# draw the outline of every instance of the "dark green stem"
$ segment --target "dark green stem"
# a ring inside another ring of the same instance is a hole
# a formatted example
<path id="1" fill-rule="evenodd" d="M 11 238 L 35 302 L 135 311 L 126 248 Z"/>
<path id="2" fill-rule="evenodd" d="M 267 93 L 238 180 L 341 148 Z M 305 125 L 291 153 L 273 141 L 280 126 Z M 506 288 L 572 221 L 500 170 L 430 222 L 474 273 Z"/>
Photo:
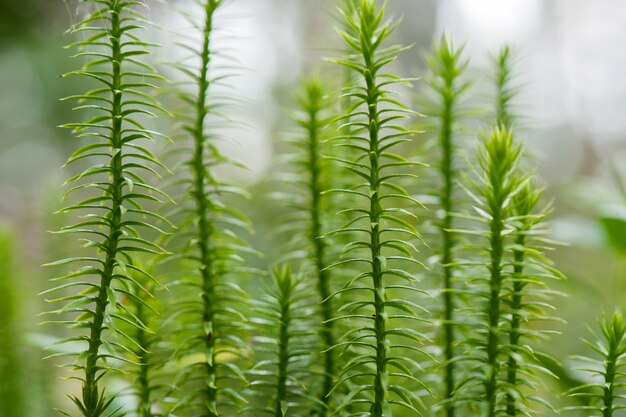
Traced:
<path id="1" fill-rule="evenodd" d="M 151 368 L 149 354 L 151 342 L 150 340 L 151 336 L 144 328 L 138 328 L 136 338 L 138 346 L 137 350 L 137 354 L 139 365 L 139 372 L 137 380 L 138 399 L 137 410 L 138 417 L 153 417 L 151 410 L 151 388 L 149 372 Z M 143 323 L 149 323 L 149 318 L 147 316 L 145 308 L 140 302 L 137 305 L 136 317 Z"/>
<path id="2" fill-rule="evenodd" d="M 513 122 L 513 118 L 510 112 L 510 103 L 513 93 L 509 87 L 511 75 L 510 63 L 511 57 L 511 49 L 506 45 L 500 52 L 497 59 L 496 86 L 497 91 L 496 98 L 496 125 L 502 128 L 509 130 L 511 127 Z"/>
<path id="3" fill-rule="evenodd" d="M 320 417 L 325 417 L 329 400 L 328 395 L 332 389 L 335 371 L 334 358 L 334 351 L 329 348 L 335 345 L 332 320 L 333 315 L 332 304 L 329 299 L 330 293 L 330 275 L 326 267 L 326 243 L 319 237 L 323 234 L 321 218 L 322 209 L 321 204 L 321 192 L 323 191 L 321 183 L 321 173 L 319 143 L 319 110 L 316 106 L 309 111 L 309 124 L 308 128 L 309 140 L 309 154 L 311 207 L 311 223 L 310 238 L 313 243 L 315 264 L 318 277 L 317 283 L 318 291 L 321 303 L 322 329 L 321 333 L 324 345 L 324 373 L 322 390 L 320 401 L 324 404 L 319 413 Z"/>
<path id="4" fill-rule="evenodd" d="M 98 384 L 103 370 L 98 364 L 100 356 L 99 351 L 102 341 L 102 335 L 107 305 L 109 304 L 108 293 L 113 278 L 119 242 L 121 234 L 123 190 L 123 160 L 122 149 L 123 145 L 122 134 L 122 87 L 123 83 L 121 71 L 122 57 L 121 37 L 122 35 L 120 14 L 123 7 L 119 1 L 110 1 L 111 17 L 111 29 L 110 33 L 112 72 L 111 84 L 112 104 L 111 118 L 112 126 L 109 140 L 113 155 L 110 161 L 110 168 L 111 182 L 107 191 L 111 201 L 108 237 L 103 245 L 106 255 L 103 265 L 98 294 L 95 300 L 95 309 L 90 327 L 90 333 L 84 369 L 85 375 L 82 391 L 86 417 L 97 417 L 103 415 L 106 408 L 101 401 Z"/>
<path id="5" fill-rule="evenodd" d="M 491 214 L 492 218 L 490 225 L 490 283 L 488 307 L 488 323 L 487 360 L 486 367 L 487 377 L 485 381 L 486 399 L 489 408 L 488 417 L 496 417 L 496 395 L 498 374 L 499 328 L 501 312 L 500 303 L 500 297 L 502 286 L 502 267 L 504 248 L 504 239 L 502 235 L 504 228 L 503 204 L 506 197 L 498 181 L 503 179 L 496 178 L 495 183 L 492 181 L 494 201 Z M 490 176 L 495 175 L 490 172 Z"/>
<path id="6" fill-rule="evenodd" d="M 376 350 L 375 361 L 376 371 L 374 385 L 374 399 L 370 412 L 371 417 L 388 417 L 387 393 L 388 385 L 387 357 L 388 343 L 386 330 L 385 295 L 385 288 L 383 280 L 384 270 L 381 256 L 380 225 L 382 210 L 380 199 L 380 183 L 379 178 L 380 168 L 378 99 L 379 95 L 375 71 L 371 71 L 374 61 L 371 37 L 365 36 L 370 28 L 363 28 L 364 34 L 361 39 L 366 69 L 364 73 L 367 95 L 369 135 L 370 187 L 370 207 L 369 211 L 370 229 L 370 248 L 372 267 L 372 280 L 374 292 Z"/>
<path id="7" fill-rule="evenodd" d="M 617 373 L 617 364 L 619 357 L 620 344 L 622 343 L 622 338 L 612 337 L 607 340 L 609 341 L 605 363 L 605 372 L 604 374 L 605 382 L 603 386 L 603 404 L 602 417 L 613 417 L 614 406 L 613 403 L 615 396 L 614 392 L 615 388 Z M 608 325 L 613 326 L 613 321 Z"/>
<path id="8" fill-rule="evenodd" d="M 215 325 L 215 305 L 214 289 L 216 285 L 211 248 L 211 243 L 213 236 L 213 228 L 208 216 L 210 205 L 206 188 L 210 180 L 207 175 L 205 161 L 206 138 L 205 131 L 205 120 L 208 112 L 207 105 L 207 96 L 209 84 L 208 72 L 211 59 L 210 42 L 210 37 L 213 27 L 213 15 L 218 4 L 217 0 L 208 0 L 205 6 L 205 19 L 203 33 L 203 43 L 201 53 L 201 68 L 197 79 L 198 87 L 198 95 L 196 105 L 196 116 L 195 125 L 192 133 L 195 145 L 192 161 L 193 181 L 193 188 L 192 193 L 196 206 L 196 215 L 198 220 L 197 231 L 197 243 L 200 253 L 200 272 L 202 280 L 201 295 L 203 306 L 202 316 L 203 328 L 206 333 L 202 335 L 204 341 L 206 360 L 204 364 L 205 397 L 206 407 L 203 416 L 208 417 L 217 417 L 217 398 L 215 352 L 215 336 L 213 332 Z"/>
<path id="9" fill-rule="evenodd" d="M 450 230 L 452 226 L 452 220 L 454 184 L 455 171 L 453 166 L 454 160 L 452 139 L 454 95 L 452 94 L 454 78 L 447 77 L 445 88 L 446 92 L 443 96 L 443 109 L 440 136 L 441 159 L 440 170 L 443 180 L 443 186 L 441 190 L 441 206 L 444 212 L 444 216 L 441 223 L 442 260 L 444 315 L 443 329 L 444 333 L 444 356 L 445 360 L 444 371 L 445 390 L 443 399 L 449 401 L 452 397 L 455 389 L 454 368 L 454 336 L 453 318 L 454 304 L 452 291 L 453 287 L 452 279 L 453 275 L 453 257 L 452 248 L 454 244 L 453 236 Z M 447 402 L 446 407 L 446 417 L 455 417 L 455 408 L 453 402 Z"/>
<path id="10" fill-rule="evenodd" d="M 511 320 L 510 344 L 513 349 L 519 345 L 521 322 L 522 294 L 525 284 L 519 281 L 522 277 L 524 270 L 523 264 L 524 260 L 524 252 L 521 250 L 514 250 L 514 269 L 513 274 L 514 278 L 513 291 L 511 302 L 512 315 Z M 517 379 L 517 363 L 515 358 L 512 354 L 508 359 L 507 374 L 507 382 L 512 386 L 516 386 L 518 382 Z M 516 417 L 517 411 L 515 404 L 515 398 L 511 395 L 507 395 L 507 415 Z M 516 245 L 520 247 L 524 246 L 526 242 L 525 236 L 518 231 L 518 235 L 516 239 Z"/>
<path id="11" fill-rule="evenodd" d="M 291 286 L 289 286 L 287 294 L 282 290 L 280 301 L 281 303 L 278 345 L 278 370 L 276 378 L 277 396 L 275 406 L 275 417 L 285 417 L 287 410 L 284 409 L 288 401 L 287 380 L 289 376 L 288 368 L 289 362 L 289 329 L 291 322 L 291 314 L 290 310 L 291 298 Z"/>

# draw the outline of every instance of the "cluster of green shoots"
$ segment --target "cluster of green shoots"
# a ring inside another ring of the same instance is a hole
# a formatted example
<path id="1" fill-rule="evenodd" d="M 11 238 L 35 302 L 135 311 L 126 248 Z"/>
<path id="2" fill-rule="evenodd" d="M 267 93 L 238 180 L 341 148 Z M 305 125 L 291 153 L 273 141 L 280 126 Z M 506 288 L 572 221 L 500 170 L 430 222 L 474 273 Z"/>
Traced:
<path id="1" fill-rule="evenodd" d="M 510 49 L 502 48 L 495 63 L 493 116 L 481 117 L 479 131 L 468 133 L 465 100 L 472 86 L 464 51 L 442 36 L 426 59 L 429 69 L 423 88 L 412 91 L 426 99 L 417 109 L 402 100 L 411 81 L 394 73 L 393 63 L 407 48 L 389 43 L 396 26 L 376 0 L 345 0 L 340 8 L 345 56 L 330 60 L 347 71 L 343 85 L 334 92 L 325 76 L 309 77 L 298 91 L 294 133 L 287 142 L 291 149 L 281 176 L 283 194 L 275 200 L 289 215 L 277 228 L 286 236 L 274 268 L 267 274 L 254 268 L 256 252 L 246 242 L 252 226 L 236 203 L 248 193 L 220 177 L 220 166 L 242 166 L 219 150 L 232 98 L 214 90 L 228 79 L 214 58 L 223 53 L 213 41 L 222 19 L 223 0 L 196 0 L 202 13 L 185 15 L 198 33 L 180 46 L 190 55 L 174 65 L 184 76 L 183 86 L 169 85 L 178 105 L 157 103 L 155 90 L 166 81 L 146 59 L 154 45 L 144 40 L 153 28 L 143 14 L 146 2 L 129 0 L 85 0 L 91 13 L 69 31 L 82 39 L 73 44 L 84 66 L 66 75 L 87 78 L 94 86 L 88 91 L 68 98 L 89 115 L 82 121 L 66 124 L 84 143 L 66 163 L 80 172 L 67 181 L 69 205 L 60 210 L 76 219 L 59 231 L 81 236 L 75 256 L 49 264 L 75 267 L 52 281 L 59 283 L 45 295 L 57 307 L 52 321 L 72 330 L 58 343 L 69 347 L 54 355 L 71 357 L 67 364 L 81 388 L 69 394 L 75 408 L 61 412 L 72 417 L 161 416 L 359 416 L 382 417 L 418 415 L 473 416 L 544 416 L 545 369 L 539 351 L 551 329 L 537 323 L 550 320 L 550 281 L 562 278 L 545 254 L 552 248 L 543 223 L 551 210 L 541 200 L 542 190 L 516 131 L 511 105 L 514 94 Z M 580 388 L 589 401 L 585 408 L 609 417 L 620 406 L 625 329 L 619 314 L 601 326 L 605 340 L 591 345 L 603 358 L 595 372 L 605 380 Z M 417 160 L 410 143 L 427 136 L 433 140 L 427 160 Z M 162 139 L 175 151 L 172 163 L 163 163 L 151 141 Z M 180 129 L 162 134 L 149 128 L 154 118 L 168 118 Z M 425 211 L 416 195 L 427 193 L 436 197 L 425 220 L 416 215 Z M 173 179 L 168 194 L 156 186 L 162 176 Z M 425 268 L 423 252 L 436 253 L 435 267 Z M 429 123 L 424 133 L 410 128 L 425 118 Z M 435 182 L 423 181 L 419 173 L 430 170 Z M 125 388 L 114 392 L 112 381 L 123 381 Z M 256 289 L 259 279 L 265 284 L 263 294 Z M 475 150 L 465 137 L 476 137 Z"/>

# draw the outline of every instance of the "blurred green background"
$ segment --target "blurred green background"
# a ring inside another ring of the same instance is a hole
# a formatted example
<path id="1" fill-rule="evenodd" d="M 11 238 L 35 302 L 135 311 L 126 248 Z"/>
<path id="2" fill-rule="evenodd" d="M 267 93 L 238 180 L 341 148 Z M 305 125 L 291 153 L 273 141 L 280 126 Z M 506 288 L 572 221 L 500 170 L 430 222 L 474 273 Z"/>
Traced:
<path id="1" fill-rule="evenodd" d="M 476 102 L 489 106 L 490 57 L 504 42 L 514 46 L 518 58 L 515 70 L 522 89 L 516 109 L 523 117 L 521 135 L 535 156 L 555 209 L 551 222 L 554 238 L 567 243 L 551 256 L 569 279 L 557 288 L 570 296 L 556 300 L 558 315 L 566 321 L 545 348 L 569 367 L 569 355 L 587 352 L 580 338 L 587 336 L 587 325 L 594 326 L 596 317 L 626 302 L 626 76 L 626 5 L 612 0 L 389 0 L 390 14 L 403 19 L 396 36 L 399 42 L 414 45 L 398 64 L 397 71 L 406 76 L 420 76 L 424 67 L 422 56 L 434 38 L 444 32 L 458 44 L 465 43 L 478 86 L 473 92 Z M 69 104 L 58 99 L 81 90 L 76 81 L 61 79 L 60 75 L 80 65 L 62 47 L 72 39 L 63 32 L 84 13 L 75 0 L 0 0 L 0 397 L 11 401 L 0 405 L 0 417 L 39 417 L 56 415 L 51 407 L 65 401 L 63 393 L 70 382 L 60 380 L 62 373 L 52 361 L 41 361 L 55 330 L 37 324 L 45 305 L 38 293 L 47 288 L 51 272 L 39 265 L 66 255 L 77 242 L 63 240 L 45 233 L 60 226 L 51 213 L 60 206 L 63 180 L 71 173 L 59 168 L 77 144 L 70 133 L 54 126 L 74 120 Z M 283 111 L 290 102 L 291 89 L 301 76 L 319 67 L 322 57 L 337 55 L 340 44 L 334 30 L 336 10 L 332 0 L 233 0 L 230 5 L 229 35 L 215 41 L 235 48 L 247 70 L 237 81 L 237 90 L 251 102 L 237 115 L 252 127 L 234 134 L 239 145 L 227 149 L 251 168 L 238 179 L 250 186 L 263 181 L 271 167 L 274 139 L 288 124 Z M 151 1 L 150 17 L 164 28 L 153 36 L 164 45 L 170 42 L 178 22 L 169 6 Z M 257 230 L 255 246 L 263 247 L 271 213 L 271 204 L 259 204 L 251 215 Z M 169 49 L 163 48 L 154 59 L 171 59 Z M 179 1 L 180 8 L 192 7 L 191 2 Z M 259 193 L 268 187 L 253 187 Z"/>

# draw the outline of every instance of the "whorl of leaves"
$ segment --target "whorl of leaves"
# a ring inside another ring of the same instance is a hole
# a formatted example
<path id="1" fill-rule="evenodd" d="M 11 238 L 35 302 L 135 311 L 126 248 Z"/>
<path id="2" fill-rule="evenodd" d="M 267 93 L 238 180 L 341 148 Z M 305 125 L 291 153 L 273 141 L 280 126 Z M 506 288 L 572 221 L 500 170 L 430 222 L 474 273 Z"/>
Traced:
<path id="1" fill-rule="evenodd" d="M 398 145 L 409 140 L 410 132 L 398 123 L 411 113 L 404 105 L 393 98 L 391 87 L 407 81 L 382 71 L 404 48 L 397 46 L 384 47 L 383 43 L 393 31 L 394 25 L 384 21 L 385 7 L 377 8 L 375 0 L 362 0 L 354 14 L 342 9 L 347 29 L 339 32 L 350 50 L 349 56 L 333 61 L 354 70 L 355 82 L 345 87 L 345 94 L 353 98 L 353 104 L 344 120 L 352 132 L 334 139 L 335 143 L 350 150 L 354 159 L 334 158 L 349 172 L 361 181 L 351 188 L 335 189 L 331 193 L 349 194 L 355 197 L 356 204 L 342 213 L 350 216 L 349 222 L 325 236 L 348 233 L 355 237 L 344 249 L 343 258 L 330 267 L 350 266 L 361 271 L 335 294 L 350 293 L 351 301 L 343 303 L 335 320 L 346 320 L 351 328 L 334 347 L 340 350 L 349 349 L 352 354 L 339 376 L 336 387 L 347 384 L 351 391 L 334 412 L 340 413 L 349 406 L 351 412 L 374 417 L 391 416 L 396 405 L 419 413 L 414 404 L 419 400 L 412 389 L 407 389 L 407 384 L 420 384 L 413 374 L 420 368 L 418 363 L 409 357 L 409 352 L 423 353 L 418 346 L 425 338 L 414 326 L 422 320 L 417 313 L 422 307 L 409 299 L 421 292 L 415 286 L 416 279 L 411 270 L 422 266 L 414 257 L 416 240 L 420 237 L 410 222 L 415 216 L 397 205 L 418 204 L 396 181 L 400 178 L 416 178 L 412 172 L 417 164 L 393 152 Z"/>
<path id="2" fill-rule="evenodd" d="M 565 409 L 583 412 L 587 415 L 596 417 L 613 417 L 618 411 L 626 407 L 625 401 L 626 395 L 624 388 L 626 387 L 626 326 L 621 312 L 615 311 L 609 319 L 604 319 L 598 323 L 602 334 L 598 335 L 591 330 L 595 340 L 584 342 L 596 353 L 596 358 L 580 356 L 573 357 L 587 365 L 579 370 L 589 374 L 593 381 L 570 390 L 568 395 L 575 396 L 582 396 L 588 401 L 589 405 L 570 407 Z"/>
<path id="3" fill-rule="evenodd" d="M 224 0 L 206 0 L 196 2 L 202 13 L 184 13 L 194 31 L 200 32 L 198 37 L 190 36 L 178 45 L 190 54 L 173 65 L 186 77 L 176 89 L 176 95 L 182 100 L 184 108 L 176 118 L 182 122 L 183 135 L 176 139 L 177 145 L 187 157 L 177 173 L 181 176 L 177 184 L 182 186 L 186 193 L 172 215 L 179 223 L 179 231 L 171 238 L 170 245 L 177 255 L 169 260 L 179 262 L 176 268 L 183 275 L 170 285 L 175 295 L 174 319 L 169 317 L 179 342 L 174 355 L 182 367 L 176 379 L 174 395 L 178 397 L 178 403 L 171 412 L 211 417 L 227 415 L 245 402 L 238 389 L 246 381 L 239 367 L 241 359 L 249 354 L 245 338 L 245 316 L 242 309 L 246 295 L 236 282 L 237 277 L 247 274 L 243 256 L 251 251 L 240 236 L 250 230 L 249 220 L 228 202 L 229 197 L 246 197 L 245 191 L 218 178 L 215 171 L 218 167 L 242 165 L 220 152 L 218 142 L 226 139 L 221 129 L 230 124 L 224 110 L 233 103 L 228 95 L 221 95 L 215 91 L 216 87 L 229 87 L 226 81 L 232 74 L 215 62 L 218 53 L 213 45 L 213 37 L 222 23 Z M 229 54 L 219 52 L 221 58 Z"/>
<path id="4" fill-rule="evenodd" d="M 139 1 L 99 0 L 84 0 L 96 10 L 70 29 L 71 34 L 85 35 L 83 39 L 69 46 L 79 50 L 73 57 L 88 60 L 81 69 L 64 75 L 82 77 L 92 80 L 94 88 L 88 92 L 66 98 L 80 103 L 75 109 L 91 113 L 85 121 L 66 124 L 80 138 L 89 141 L 70 156 L 67 165 L 88 162 L 95 163 L 65 182 L 71 186 L 65 196 L 77 197 L 80 201 L 59 210 L 63 213 L 80 212 L 80 222 L 63 228 L 60 233 L 80 234 L 85 254 L 55 262 L 48 265 L 84 265 L 66 275 L 52 280 L 61 284 L 45 293 L 64 292 L 60 297 L 49 301 L 64 305 L 53 312 L 63 315 L 63 319 L 53 322 L 78 329 L 81 334 L 64 339 L 58 343 L 77 342 L 83 344 L 82 350 L 74 355 L 73 369 L 83 373 L 75 378 L 82 382 L 81 394 L 71 397 L 81 415 L 91 417 L 121 415 L 111 405 L 115 396 L 106 395 L 101 380 L 108 371 L 120 368 L 120 362 L 138 363 L 134 348 L 139 343 L 121 328 L 148 329 L 120 299 L 127 299 L 132 305 L 145 303 L 136 294 L 143 289 L 131 272 L 153 279 L 151 275 L 132 263 L 131 254 L 156 254 L 164 251 L 151 240 L 141 237 L 147 233 L 163 233 L 155 224 L 167 221 L 142 205 L 169 198 L 143 178 L 145 174 L 158 176 L 155 167 L 163 166 L 142 143 L 160 135 L 144 127 L 142 118 L 155 116 L 153 111 L 162 110 L 150 92 L 156 87 L 148 81 L 161 79 L 152 67 L 141 60 L 152 45 L 142 40 L 141 31 L 148 22 L 139 11 L 146 5 Z"/>
<path id="5" fill-rule="evenodd" d="M 257 415 L 270 415 L 278 417 L 294 416 L 309 416 L 316 401 L 315 394 L 309 392 L 312 376 L 310 369 L 316 345 L 315 341 L 314 308 L 308 287 L 303 281 L 303 276 L 294 276 L 287 265 L 274 270 L 272 274 L 272 284 L 268 285 L 262 298 L 258 300 L 252 324 L 256 334 L 253 338 L 255 345 L 256 364 L 249 372 L 251 380 L 250 388 L 254 397 L 265 405 L 258 407 L 250 407 L 249 411 L 253 411 Z"/>

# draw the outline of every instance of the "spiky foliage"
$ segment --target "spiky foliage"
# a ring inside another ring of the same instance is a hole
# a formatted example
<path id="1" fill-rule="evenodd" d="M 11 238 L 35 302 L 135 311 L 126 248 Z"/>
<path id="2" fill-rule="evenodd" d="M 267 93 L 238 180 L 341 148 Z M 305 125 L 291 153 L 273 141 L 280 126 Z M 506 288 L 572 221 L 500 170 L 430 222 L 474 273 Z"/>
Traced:
<path id="1" fill-rule="evenodd" d="M 472 336 L 464 340 L 466 350 L 458 359 L 469 362 L 471 369 L 460 383 L 456 399 L 460 402 L 475 402 L 480 405 L 482 415 L 491 417 L 504 414 L 502 395 L 513 387 L 505 386 L 501 378 L 502 362 L 507 353 L 502 339 L 506 331 L 504 318 L 505 310 L 506 287 L 510 280 L 510 274 L 507 270 L 507 237 L 511 232 L 511 226 L 507 219 L 511 214 L 511 202 L 518 190 L 519 182 L 515 176 L 522 148 L 514 143 L 512 134 L 503 129 L 494 128 L 488 137 L 484 138 L 478 157 L 479 168 L 475 179 L 471 180 L 468 192 L 474 201 L 478 216 L 468 216 L 484 227 L 477 230 L 466 230 L 461 232 L 478 236 L 482 241 L 477 244 L 477 255 L 484 256 L 483 260 L 477 257 L 469 260 L 460 260 L 459 264 L 477 267 L 476 276 L 471 279 L 471 285 L 468 291 L 473 299 L 482 303 L 470 310 L 477 316 L 468 324 L 472 329 Z"/>
<path id="2" fill-rule="evenodd" d="M 218 166 L 240 166 L 219 151 L 217 141 L 223 139 L 216 131 L 215 126 L 223 126 L 222 108 L 230 103 L 211 94 L 212 89 L 231 74 L 219 73 L 219 68 L 213 65 L 216 54 L 212 41 L 224 2 L 220 0 L 196 1 L 202 12 L 198 14 L 189 13 L 185 16 L 199 33 L 199 44 L 189 42 L 181 45 L 191 53 L 188 57 L 175 65 L 194 85 L 195 91 L 189 92 L 181 87 L 176 93 L 187 106 L 179 116 L 186 134 L 178 145 L 192 153 L 182 166 L 185 172 L 180 172 L 187 195 L 177 210 L 182 217 L 179 231 L 172 240 L 172 247 L 181 242 L 185 246 L 175 249 L 182 264 L 177 267 L 185 275 L 173 285 L 176 296 L 177 333 L 183 337 L 176 351 L 176 356 L 183 366 L 176 384 L 179 400 L 175 410 L 192 415 L 212 417 L 232 413 L 223 409 L 237 406 L 244 401 L 235 386 L 246 381 L 236 362 L 247 353 L 244 337 L 245 317 L 240 311 L 246 295 L 232 278 L 244 272 L 242 253 L 249 251 L 239 236 L 249 225 L 245 216 L 222 200 L 233 195 L 245 195 L 244 191 L 219 179 L 214 172 Z"/>
<path id="3" fill-rule="evenodd" d="M 457 242 L 452 231 L 454 224 L 454 213 L 459 211 L 456 194 L 458 166 L 458 152 L 457 137 L 459 120 L 461 116 L 460 102 L 471 83 L 464 79 L 464 74 L 469 62 L 463 58 L 463 48 L 457 48 L 443 35 L 439 40 L 434 43 L 432 52 L 425 57 L 430 71 L 425 79 L 434 96 L 424 108 L 424 114 L 433 119 L 432 131 L 437 134 L 437 147 L 440 154 L 437 165 L 439 176 L 439 187 L 437 191 L 438 202 L 442 212 L 437 224 L 440 235 L 439 250 L 440 254 L 442 299 L 443 357 L 443 377 L 444 383 L 442 399 L 445 403 L 446 415 L 450 417 L 455 415 L 454 403 L 450 401 L 455 388 L 455 354 L 454 349 L 455 341 L 454 312 L 457 307 L 455 288 L 455 249 Z"/>
<path id="4" fill-rule="evenodd" d="M 73 363 L 74 369 L 82 372 L 82 390 L 80 396 L 71 397 L 81 415 L 90 417 L 118 415 L 111 407 L 114 397 L 106 394 L 101 380 L 110 369 L 119 367 L 119 361 L 136 361 L 136 356 L 130 347 L 137 344 L 133 337 L 122 330 L 119 324 L 124 323 L 136 329 L 146 329 L 145 325 L 119 300 L 125 296 L 133 303 L 141 303 L 137 293 L 142 288 L 129 272 L 134 271 L 152 279 L 148 273 L 133 265 L 129 258 L 131 253 L 162 253 L 160 246 L 141 236 L 147 232 L 162 232 L 153 224 L 164 219 L 141 205 L 147 202 L 159 202 L 159 196 L 167 197 L 142 177 L 145 173 L 158 175 L 153 167 L 161 165 L 142 142 L 153 139 L 158 134 L 145 128 L 140 118 L 153 115 L 152 110 L 160 108 L 149 93 L 154 87 L 148 80 L 160 78 L 152 67 L 140 60 L 151 46 L 138 34 L 147 22 L 139 11 L 146 5 L 138 1 L 95 0 L 83 2 L 92 5 L 95 10 L 82 21 L 71 28 L 71 33 L 85 35 L 84 39 L 73 44 L 80 51 L 73 56 L 89 60 L 81 69 L 64 75 L 85 77 L 94 81 L 94 88 L 86 93 L 70 97 L 81 103 L 76 109 L 93 113 L 86 121 L 67 124 L 79 138 L 88 139 L 88 143 L 72 154 L 67 165 L 99 157 L 99 163 L 90 166 L 66 182 L 72 186 L 65 195 L 82 195 L 80 201 L 59 211 L 81 213 L 81 221 L 63 228 L 61 233 L 81 234 L 86 254 L 54 262 L 50 265 L 85 265 L 67 275 L 53 280 L 67 282 L 47 292 L 71 289 L 75 293 L 49 301 L 66 303 L 55 313 L 75 315 L 70 320 L 56 322 L 80 329 L 82 334 L 63 340 L 83 343 L 84 347 Z"/>
<path id="5" fill-rule="evenodd" d="M 292 169 L 290 173 L 283 173 L 288 187 L 281 193 L 281 199 L 288 202 L 292 209 L 293 221 L 286 221 L 280 226 L 288 235 L 286 256 L 293 260 L 301 253 L 306 262 L 303 267 L 311 281 L 311 288 L 316 287 L 318 296 L 320 332 L 321 340 L 317 350 L 324 351 L 322 358 L 322 382 L 319 395 L 320 405 L 319 415 L 325 415 L 334 378 L 336 373 L 334 351 L 328 349 L 335 344 L 332 300 L 328 299 L 331 293 L 331 274 L 327 268 L 329 256 L 328 242 L 320 238 L 328 228 L 328 221 L 326 212 L 330 206 L 326 196 L 322 196 L 322 192 L 328 188 L 329 176 L 329 163 L 322 156 L 330 118 L 328 110 L 330 101 L 323 89 L 320 79 L 314 76 L 304 81 L 297 95 L 298 111 L 295 117 L 299 129 L 288 142 L 295 150 L 287 156 Z"/>
<path id="6" fill-rule="evenodd" d="M 26 416 L 23 380 L 23 364 L 19 363 L 23 360 L 24 351 L 20 347 L 23 342 L 17 327 L 19 320 L 19 300 L 16 296 L 16 283 L 14 278 L 15 264 L 13 257 L 12 239 L 9 233 L 0 226 L 0 315 L 2 319 L 0 323 L 0 376 L 0 410 Z"/>
<path id="7" fill-rule="evenodd" d="M 553 308 L 548 302 L 557 293 L 549 289 L 547 281 L 563 278 L 544 253 L 551 249 L 551 242 L 546 239 L 543 221 L 548 213 L 548 209 L 537 209 L 542 191 L 535 188 L 532 170 L 523 172 L 520 163 L 523 148 L 514 141 L 511 133 L 501 128 L 494 128 L 481 147 L 479 155 L 479 168 L 467 191 L 474 203 L 475 215 L 459 215 L 467 220 L 475 222 L 479 227 L 458 231 L 479 240 L 470 246 L 472 255 L 458 262 L 467 268 L 469 285 L 466 291 L 470 298 L 484 301 L 466 309 L 471 315 L 462 319 L 472 332 L 472 336 L 463 341 L 465 351 L 458 359 L 470 363 L 468 375 L 460 382 L 455 401 L 481 404 L 481 415 L 496 416 L 536 415 L 531 400 L 549 406 L 545 400 L 533 394 L 540 386 L 542 373 L 551 374 L 542 364 L 541 358 L 548 356 L 537 351 L 536 341 L 553 332 L 534 324 L 555 319 L 546 312 Z"/>
<path id="8" fill-rule="evenodd" d="M 496 98 L 495 108 L 496 110 L 495 119 L 497 125 L 510 130 L 516 118 L 511 111 L 511 103 L 517 92 L 517 88 L 513 83 L 513 78 L 512 73 L 513 69 L 512 56 L 512 49 L 508 46 L 503 46 L 495 58 L 495 66 L 496 70 L 495 74 Z"/>
<path id="9" fill-rule="evenodd" d="M 392 152 L 395 147 L 408 140 L 410 132 L 396 123 L 410 112 L 404 105 L 391 97 L 391 86 L 405 81 L 396 76 L 383 73 L 383 68 L 392 61 L 403 48 L 398 46 L 382 47 L 383 43 L 393 31 L 394 25 L 384 21 L 385 7 L 378 8 L 374 0 L 361 0 L 355 15 L 342 11 L 348 30 L 339 32 L 351 51 L 351 56 L 334 61 L 352 69 L 358 76 L 353 84 L 346 87 L 346 93 L 355 99 L 347 117 L 353 130 L 350 135 L 337 137 L 338 145 L 351 149 L 354 159 L 337 158 L 344 168 L 364 181 L 351 188 L 331 191 L 337 193 L 350 194 L 358 198 L 358 205 L 343 211 L 351 216 L 350 221 L 339 229 L 328 234 L 354 233 L 356 239 L 344 248 L 344 258 L 332 266 L 355 265 L 364 268 L 338 293 L 352 293 L 359 298 L 341 306 L 341 315 L 336 319 L 349 321 L 351 329 L 336 346 L 350 350 L 355 354 L 343 367 L 337 385 L 349 381 L 354 383 L 348 396 L 336 410 L 337 414 L 350 405 L 361 405 L 364 409 L 350 412 L 376 417 L 392 416 L 392 405 L 397 404 L 418 413 L 414 404 L 416 397 L 412 391 L 405 388 L 406 384 L 416 382 L 412 372 L 419 366 L 407 357 L 407 352 L 420 351 L 416 345 L 423 342 L 422 335 L 412 327 L 401 327 L 405 323 L 416 324 L 419 319 L 415 311 L 420 307 L 407 298 L 417 292 L 414 275 L 406 270 L 421 264 L 412 257 L 416 247 L 410 240 L 418 238 L 418 234 L 406 219 L 413 216 L 407 211 L 396 206 L 400 203 L 417 203 L 396 183 L 399 177 L 415 178 L 414 174 L 400 171 L 405 168 L 414 168 L 416 163 Z"/>
<path id="10" fill-rule="evenodd" d="M 260 398 L 265 406 L 250 409 L 260 415 L 271 415 L 277 417 L 309 415 L 315 399 L 307 390 L 312 378 L 310 370 L 315 346 L 313 306 L 308 285 L 303 282 L 303 276 L 293 275 L 288 265 L 273 270 L 271 285 L 267 287 L 263 298 L 259 299 L 255 311 L 255 317 L 252 321 L 256 334 L 253 340 L 255 344 L 256 366 L 249 372 L 252 379 L 250 386 L 255 396 Z"/>
<path id="11" fill-rule="evenodd" d="M 626 407 L 624 401 L 626 397 L 624 390 L 626 386 L 626 326 L 621 312 L 615 311 L 610 318 L 599 321 L 601 336 L 592 331 L 595 340 L 585 342 L 596 354 L 597 358 L 578 356 L 574 358 L 588 364 L 580 370 L 588 373 L 594 381 L 578 387 L 568 393 L 573 396 L 581 396 L 588 400 L 590 405 L 571 407 L 566 409 L 580 411 L 590 416 L 613 417 L 618 411 Z"/>
<path id="12" fill-rule="evenodd" d="M 163 396 L 167 386 L 164 382 L 161 373 L 163 354 L 158 346 L 163 338 L 159 328 L 159 313 L 162 309 L 158 298 L 150 294 L 156 294 L 158 289 L 154 282 L 148 281 L 144 276 L 134 273 L 134 277 L 148 292 L 138 292 L 137 296 L 140 302 L 129 305 L 129 308 L 138 320 L 145 324 L 148 328 L 153 329 L 149 331 L 144 328 L 129 328 L 137 344 L 131 347 L 137 359 L 137 364 L 131 364 L 127 370 L 131 384 L 131 393 L 136 399 L 136 406 L 133 412 L 136 417 L 155 417 L 160 414 L 156 411 L 160 408 L 159 399 Z M 148 263 L 145 267 L 141 264 L 141 268 L 153 274 L 154 268 Z M 120 301 L 128 304 L 128 299 Z"/>
<path id="13" fill-rule="evenodd" d="M 511 223 L 513 227 L 512 241 L 508 248 L 509 256 L 512 260 L 512 269 L 510 295 L 507 300 L 510 312 L 508 349 L 509 353 L 506 380 L 510 387 L 528 386 L 534 390 L 539 388 L 538 373 L 551 374 L 543 365 L 545 354 L 538 356 L 539 352 L 531 345 L 539 339 L 543 339 L 553 331 L 536 326 L 536 322 L 559 321 L 547 311 L 555 309 L 549 303 L 550 299 L 558 293 L 549 289 L 549 281 L 563 278 L 562 274 L 552 266 L 552 262 L 546 257 L 545 252 L 550 250 L 553 243 L 546 238 L 547 232 L 544 227 L 544 221 L 550 210 L 538 206 L 543 190 L 536 188 L 533 178 L 528 176 L 519 180 L 522 185 L 512 199 Z M 519 397 L 512 392 L 507 395 L 507 416 L 528 415 L 534 411 L 525 402 L 523 397 Z M 526 399 L 534 399 L 543 403 L 541 397 L 526 395 Z"/>

